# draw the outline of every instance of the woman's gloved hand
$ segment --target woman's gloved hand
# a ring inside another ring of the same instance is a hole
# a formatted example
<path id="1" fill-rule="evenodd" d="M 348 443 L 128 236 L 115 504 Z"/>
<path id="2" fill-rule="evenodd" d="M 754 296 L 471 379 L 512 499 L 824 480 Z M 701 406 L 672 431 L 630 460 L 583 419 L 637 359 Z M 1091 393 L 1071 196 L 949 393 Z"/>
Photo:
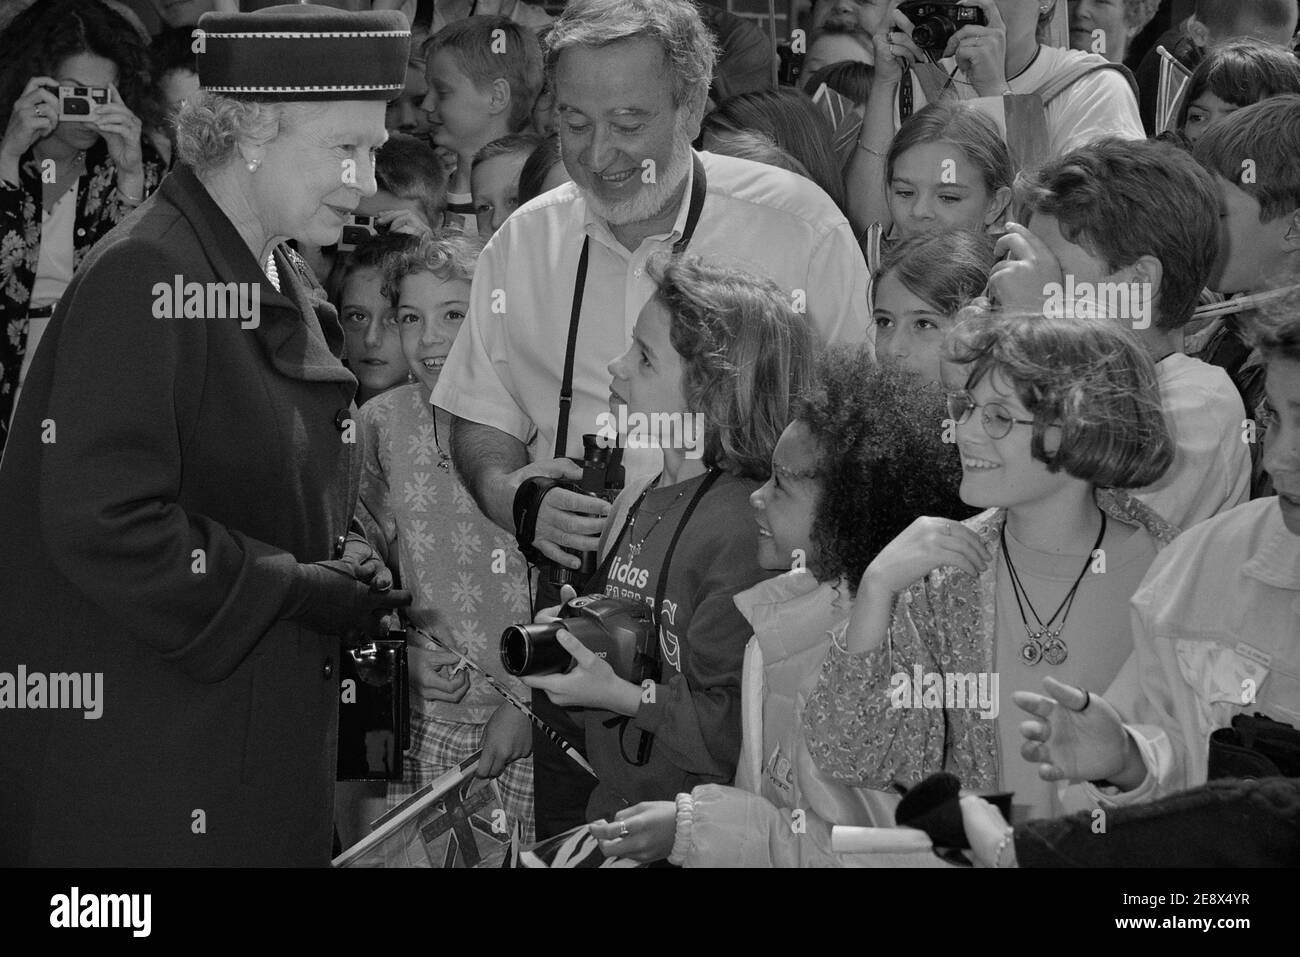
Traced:
<path id="1" fill-rule="evenodd" d="M 359 633 L 369 637 L 385 637 L 390 629 L 385 617 L 395 610 L 411 605 L 412 597 L 409 591 L 391 588 L 391 575 L 382 591 L 373 584 L 385 582 L 371 566 L 350 562 L 346 559 L 300 564 L 282 610 L 282 617 L 296 621 L 322 634 L 336 634 L 346 637 Z M 370 574 L 369 580 L 359 576 Z"/>

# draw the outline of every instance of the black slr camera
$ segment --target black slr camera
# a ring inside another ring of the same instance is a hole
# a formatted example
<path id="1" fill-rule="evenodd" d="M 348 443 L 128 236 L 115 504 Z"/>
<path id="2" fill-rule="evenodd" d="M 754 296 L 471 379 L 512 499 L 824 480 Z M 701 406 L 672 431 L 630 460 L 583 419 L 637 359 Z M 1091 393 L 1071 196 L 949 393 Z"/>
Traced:
<path id="1" fill-rule="evenodd" d="M 900 4 L 898 9 L 913 24 L 912 41 L 933 60 L 940 59 L 953 35 L 964 26 L 987 26 L 987 20 L 981 7 L 965 6 L 950 2 L 921 2 L 911 0 Z"/>
<path id="2" fill-rule="evenodd" d="M 647 679 L 659 681 L 658 639 L 652 609 L 644 602 L 628 599 L 607 598 L 601 594 L 576 597 L 562 607 L 559 618 L 551 622 L 513 625 L 502 633 L 500 651 L 502 663 L 508 673 L 518 676 L 541 675 L 567 671 L 573 667 L 575 661 L 557 640 L 558 631 L 565 628 L 588 648 L 607 661 L 619 677 L 639 685 Z"/>
<path id="3" fill-rule="evenodd" d="M 541 476 L 525 480 L 516 492 L 513 504 L 513 515 L 518 546 L 527 561 L 543 568 L 543 586 L 550 586 L 556 592 L 565 583 L 582 589 L 597 569 L 596 552 L 572 553 L 581 556 L 582 566 L 576 570 L 563 567 L 548 560 L 532 543 L 536 535 L 536 522 L 543 499 L 553 489 L 557 487 L 613 502 L 624 486 L 624 471 L 621 463 L 622 449 L 612 444 L 609 439 L 589 433 L 583 435 L 584 454 L 581 460 L 573 460 L 582 467 L 583 477 L 579 484 Z"/>

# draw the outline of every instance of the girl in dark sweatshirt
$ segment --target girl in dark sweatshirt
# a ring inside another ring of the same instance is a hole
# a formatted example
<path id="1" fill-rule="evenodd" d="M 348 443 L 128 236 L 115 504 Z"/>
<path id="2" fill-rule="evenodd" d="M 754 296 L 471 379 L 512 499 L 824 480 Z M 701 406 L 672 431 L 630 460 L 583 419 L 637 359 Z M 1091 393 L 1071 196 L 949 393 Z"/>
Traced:
<path id="1" fill-rule="evenodd" d="M 605 595 L 646 602 L 656 610 L 661 678 L 638 685 L 618 677 L 606 662 L 563 633 L 561 639 L 578 662 L 572 672 L 524 679 L 563 706 L 583 709 L 574 716 L 585 725 L 587 756 L 600 780 L 587 805 L 587 820 L 598 820 L 639 801 L 668 799 L 701 783 L 731 783 L 740 749 L 740 678 L 744 648 L 752 630 L 733 602 L 733 596 L 771 575 L 757 564 L 754 545 L 758 531 L 748 498 L 767 477 L 773 448 L 789 419 L 790 398 L 808 384 L 815 345 L 806 316 L 791 309 L 791 292 L 728 264 L 684 256 L 652 266 L 659 289 L 639 315 L 628 352 L 611 363 L 611 424 L 617 420 L 625 447 L 649 444 L 663 449 L 663 471 L 654 479 L 629 486 L 616 502 L 602 545 Z"/>

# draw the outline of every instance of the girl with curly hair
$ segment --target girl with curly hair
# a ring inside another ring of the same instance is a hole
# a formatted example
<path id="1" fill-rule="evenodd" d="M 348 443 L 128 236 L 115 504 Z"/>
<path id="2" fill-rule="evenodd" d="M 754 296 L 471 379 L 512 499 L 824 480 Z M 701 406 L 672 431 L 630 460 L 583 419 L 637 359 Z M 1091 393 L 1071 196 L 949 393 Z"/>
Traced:
<path id="1" fill-rule="evenodd" d="M 0 117 L 6 123 L 0 145 L 0 451 L 4 446 L 17 396 L 53 311 L 87 252 L 157 187 L 165 167 L 143 132 L 140 118 L 149 84 L 146 44 L 126 20 L 97 0 L 57 0 L 36 5 L 20 14 L 0 36 Z M 84 88 L 80 97 L 65 102 L 86 109 L 84 120 L 62 119 L 60 88 Z M 90 96 L 107 90 L 102 103 Z"/>
<path id="2" fill-rule="evenodd" d="M 932 516 L 918 518 L 877 554 L 864 570 L 843 649 L 832 649 L 804 716 L 810 754 L 824 773 L 845 784 L 885 790 L 897 783 L 911 786 L 940 769 L 954 772 L 969 788 L 1014 791 L 1016 817 L 1060 815 L 1056 791 L 1038 778 L 1035 766 L 1018 759 L 1020 740 L 1011 693 L 1037 687 L 1045 675 L 1085 688 L 1107 686 L 1133 648 L 1128 602 L 1159 550 L 1177 531 L 1123 490 L 1148 485 L 1168 470 L 1174 447 L 1162 412 L 1154 364 L 1133 333 L 1107 320 L 1045 318 L 1040 314 L 993 314 L 962 319 L 949 338 L 946 357 L 959 365 L 949 384 L 944 436 L 957 444 L 962 466 L 961 501 L 987 510 L 963 522 Z"/>
<path id="3" fill-rule="evenodd" d="M 607 852 L 647 861 L 665 858 L 691 866 L 814 866 L 837 862 L 829 841 L 833 824 L 889 824 L 887 795 L 838 784 L 812 766 L 800 729 L 801 713 L 828 651 L 843 638 L 861 575 L 878 551 L 920 514 L 967 514 L 956 493 L 961 471 L 953 451 L 940 440 L 941 396 L 904 371 L 876 366 L 865 348 L 835 350 L 822 359 L 814 386 L 794 404 L 795 420 L 785 429 L 773 453 L 771 478 L 749 497 L 758 526 L 758 561 L 766 569 L 789 571 L 737 595 L 735 601 L 754 631 L 745 652 L 742 686 L 743 743 L 735 787 L 704 783 L 670 801 L 648 802 L 618 813 L 615 825 L 592 825 L 593 833 L 608 835 Z M 876 864 L 932 861 L 925 841 L 873 859 Z M 629 835 L 616 839 L 624 822 Z"/>

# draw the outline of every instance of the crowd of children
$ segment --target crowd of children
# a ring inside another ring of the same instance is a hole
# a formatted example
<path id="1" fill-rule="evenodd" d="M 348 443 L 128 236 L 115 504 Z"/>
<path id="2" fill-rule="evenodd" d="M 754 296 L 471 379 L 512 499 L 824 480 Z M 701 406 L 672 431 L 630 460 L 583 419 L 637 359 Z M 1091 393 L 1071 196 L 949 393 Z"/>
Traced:
<path id="1" fill-rule="evenodd" d="M 572 108 L 544 68 L 549 17 L 463 16 L 416 37 L 420 122 L 397 122 L 375 159 L 376 190 L 353 213 L 374 218 L 356 242 L 298 249 L 338 312 L 365 459 L 355 517 L 398 583 L 415 596 L 406 619 L 526 697 L 525 684 L 571 714 L 595 777 L 562 826 L 587 826 L 608 857 L 699 866 L 922 865 L 939 863 L 926 842 L 897 841 L 866 857 L 833 848 L 832 826 L 891 827 L 901 792 L 944 770 L 974 791 L 1014 793 L 1009 813 L 966 822 L 1005 835 L 981 864 L 1029 863 L 1038 823 L 1078 810 L 1154 801 L 1214 780 L 1210 738 L 1252 712 L 1300 730 L 1300 64 L 1289 45 L 1297 21 L 1295 0 L 1204 0 L 1150 52 L 1133 47 L 1158 3 L 1072 4 L 1069 44 L 1046 39 L 1060 1 L 973 0 L 982 22 L 960 28 L 937 58 L 921 48 L 895 2 L 860 22 L 813 3 L 816 82 L 722 97 L 703 118 L 696 147 L 816 183 L 858 238 L 872 324 L 853 345 L 826 349 L 810 290 L 785 290 L 752 262 L 686 253 L 645 265 L 655 288 L 608 367 L 611 414 L 697 425 L 654 433 L 662 468 L 630 481 L 612 504 L 588 591 L 671 609 L 658 623 L 660 679 L 637 686 L 566 634 L 571 671 L 516 680 L 503 672 L 497 641 L 505 627 L 532 619 L 535 577 L 508 530 L 486 516 L 452 455 L 453 415 L 433 403 L 434 389 L 477 302 L 476 260 L 515 211 L 590 185 L 570 182 Z M 79 41 L 25 12 L 0 37 L 0 356 L 0 442 L 45 321 L 88 247 L 139 205 L 176 161 L 171 117 L 198 81 L 177 35 L 156 41 L 151 81 L 145 40 L 98 0 L 58 0 L 86 12 Z M 494 689 L 410 629 L 411 741 L 390 805 L 481 751 L 480 775 L 499 779 L 504 810 L 528 843 L 564 827 L 535 828 L 531 727 Z M 96 130 L 51 134 L 19 113 L 46 77 L 93 79 L 118 91 Z M 66 196 L 41 185 L 40 161 L 81 168 L 81 187 Z M 1153 128 L 1154 103 L 1177 96 L 1167 131 Z M 1300 777 L 1300 765 L 1273 764 L 1274 776 Z M 634 0 L 638 7 L 681 6 L 681 0 Z M 971 697 L 952 701 L 954 675 Z"/>

